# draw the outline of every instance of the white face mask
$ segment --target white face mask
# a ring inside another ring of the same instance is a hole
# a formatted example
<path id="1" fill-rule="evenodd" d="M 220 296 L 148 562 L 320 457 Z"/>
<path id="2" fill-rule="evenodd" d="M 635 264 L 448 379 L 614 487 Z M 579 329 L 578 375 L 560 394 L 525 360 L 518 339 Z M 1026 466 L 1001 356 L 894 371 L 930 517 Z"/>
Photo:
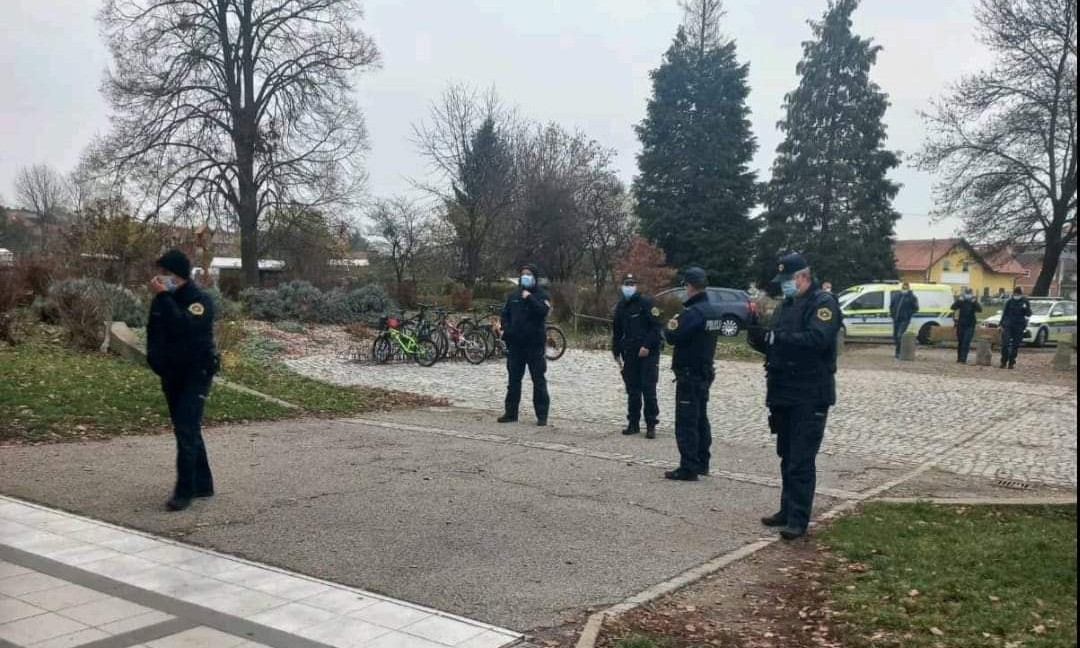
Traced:
<path id="1" fill-rule="evenodd" d="M 167 291 L 171 292 L 175 291 L 178 287 L 175 280 L 172 276 L 168 275 L 162 275 L 158 277 L 159 282 L 164 285 Z"/>
<path id="2" fill-rule="evenodd" d="M 629 299 L 636 294 L 637 290 L 636 286 L 630 285 L 622 285 L 621 290 L 622 294 L 625 299 Z"/>

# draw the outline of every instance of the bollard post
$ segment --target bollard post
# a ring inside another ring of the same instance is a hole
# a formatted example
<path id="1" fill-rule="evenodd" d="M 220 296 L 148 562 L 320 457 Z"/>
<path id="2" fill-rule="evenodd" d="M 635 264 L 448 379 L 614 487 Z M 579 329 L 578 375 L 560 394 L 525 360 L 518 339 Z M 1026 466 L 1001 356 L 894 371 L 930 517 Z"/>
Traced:
<path id="1" fill-rule="evenodd" d="M 844 354 L 845 348 L 845 340 L 846 336 L 843 328 L 837 331 L 836 340 L 836 353 L 838 357 Z"/>
<path id="2" fill-rule="evenodd" d="M 913 333 L 905 333 L 901 339 L 900 360 L 905 361 L 914 361 L 915 357 L 916 335 Z"/>
<path id="3" fill-rule="evenodd" d="M 1075 333 L 1069 342 L 1063 339 L 1059 339 L 1056 347 L 1056 351 L 1053 360 L 1053 369 L 1060 371 L 1072 371 L 1072 358 L 1071 360 L 1073 345 L 1075 342 Z"/>
<path id="4" fill-rule="evenodd" d="M 992 366 L 992 343 L 990 339 L 985 337 L 978 337 L 976 344 L 976 366 Z"/>

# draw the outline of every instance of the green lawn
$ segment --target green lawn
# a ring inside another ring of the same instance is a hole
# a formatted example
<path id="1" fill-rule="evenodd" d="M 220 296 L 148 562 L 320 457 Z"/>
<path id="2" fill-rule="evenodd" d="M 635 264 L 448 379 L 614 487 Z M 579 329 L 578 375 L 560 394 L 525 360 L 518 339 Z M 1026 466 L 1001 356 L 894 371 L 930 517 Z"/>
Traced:
<path id="1" fill-rule="evenodd" d="M 958 648 L 1071 648 L 1076 646 L 1077 575 L 1076 506 L 970 507 L 870 503 L 860 515 L 841 519 L 822 530 L 817 539 L 834 551 L 836 609 L 843 614 L 832 627 L 846 627 L 842 637 L 851 647 Z"/>
<path id="2" fill-rule="evenodd" d="M 306 413 L 323 416 L 348 415 L 372 411 L 437 404 L 442 401 L 425 398 L 418 395 L 379 389 L 358 387 L 348 388 L 333 385 L 299 375 L 280 364 L 245 359 L 223 372 L 223 377 L 269 395 L 301 407 Z"/>
<path id="3" fill-rule="evenodd" d="M 0 347 L 0 441 L 38 442 L 160 432 L 169 428 L 168 414 L 158 379 L 148 369 L 109 355 L 76 352 L 54 343 L 31 341 L 15 347 Z M 255 396 L 215 385 L 207 404 L 205 423 L 212 424 L 276 419 L 292 416 L 342 416 L 366 412 L 432 404 L 437 401 L 420 396 L 384 390 L 339 387 L 302 377 L 280 365 L 244 358 L 227 370 L 222 377 L 301 407 L 300 413 Z"/>
<path id="4" fill-rule="evenodd" d="M 0 440 L 44 441 L 160 431 L 168 427 L 168 414 L 157 378 L 149 370 L 112 356 L 76 352 L 60 346 L 34 342 L 0 349 Z M 217 387 L 212 392 L 207 404 L 206 419 L 209 424 L 278 418 L 289 414 L 289 410 L 253 396 Z"/>

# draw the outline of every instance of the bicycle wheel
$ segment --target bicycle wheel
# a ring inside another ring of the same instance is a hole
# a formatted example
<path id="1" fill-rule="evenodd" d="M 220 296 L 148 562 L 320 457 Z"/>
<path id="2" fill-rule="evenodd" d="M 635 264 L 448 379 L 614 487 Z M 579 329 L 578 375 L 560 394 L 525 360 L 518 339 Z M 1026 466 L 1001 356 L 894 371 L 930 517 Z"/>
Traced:
<path id="1" fill-rule="evenodd" d="M 498 347 L 500 342 L 494 332 L 493 328 L 489 325 L 482 325 L 477 327 L 477 331 L 481 333 L 485 338 L 485 343 L 487 351 L 486 357 L 489 359 L 494 358 L 498 350 Z"/>
<path id="2" fill-rule="evenodd" d="M 418 365 L 425 367 L 431 367 L 439 360 L 438 350 L 434 342 L 429 338 L 424 337 L 417 340 L 416 354 L 414 355 L 414 359 Z"/>
<path id="3" fill-rule="evenodd" d="M 480 364 L 487 358 L 488 354 L 487 339 L 480 331 L 472 331 L 464 337 L 463 344 L 461 350 L 467 362 L 474 365 Z"/>
<path id="4" fill-rule="evenodd" d="M 431 329 L 428 333 L 428 337 L 435 343 L 438 354 L 438 359 L 445 359 L 448 355 L 451 346 L 449 338 L 445 330 L 440 327 Z"/>
<path id="5" fill-rule="evenodd" d="M 467 337 L 469 333 L 475 329 L 477 325 L 475 321 L 467 317 L 460 320 L 456 325 L 457 328 L 463 337 Z"/>
<path id="6" fill-rule="evenodd" d="M 393 357 L 393 347 L 392 342 L 387 334 L 384 333 L 377 336 L 373 343 L 371 356 L 374 361 L 379 364 L 385 364 Z"/>
<path id="7" fill-rule="evenodd" d="M 566 350 L 566 339 L 564 333 L 556 326 L 550 325 L 546 327 L 545 357 L 548 361 L 555 361 L 562 357 Z"/>

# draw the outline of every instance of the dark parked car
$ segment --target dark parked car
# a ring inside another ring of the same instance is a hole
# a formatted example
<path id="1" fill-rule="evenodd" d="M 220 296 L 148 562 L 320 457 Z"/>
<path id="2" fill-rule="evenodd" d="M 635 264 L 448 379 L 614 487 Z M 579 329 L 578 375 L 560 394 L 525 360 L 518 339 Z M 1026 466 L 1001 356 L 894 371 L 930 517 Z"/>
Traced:
<path id="1" fill-rule="evenodd" d="M 757 323 L 759 314 L 757 305 L 746 291 L 735 289 L 715 287 L 707 288 L 709 302 L 720 308 L 723 318 L 721 326 L 721 335 L 730 337 L 738 335 L 740 331 Z M 686 300 L 686 289 L 680 287 L 658 293 L 656 297 L 662 308 L 676 302 L 681 303 Z M 670 312 L 665 308 L 665 314 L 670 315 L 675 314 Z"/>

